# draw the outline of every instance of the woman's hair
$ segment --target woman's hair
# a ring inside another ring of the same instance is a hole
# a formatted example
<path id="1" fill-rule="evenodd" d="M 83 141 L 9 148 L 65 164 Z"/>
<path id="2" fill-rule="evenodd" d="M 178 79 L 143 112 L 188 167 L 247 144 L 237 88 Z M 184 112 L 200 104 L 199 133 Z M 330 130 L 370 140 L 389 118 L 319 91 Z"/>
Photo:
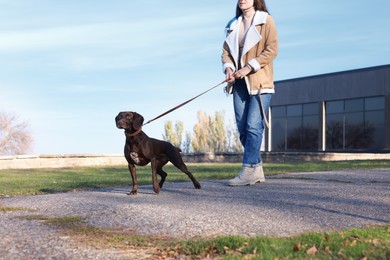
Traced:
<path id="1" fill-rule="evenodd" d="M 254 0 L 254 7 L 255 11 L 263 11 L 269 13 L 266 6 L 265 0 Z M 236 12 L 236 17 L 238 17 L 243 13 L 241 9 L 240 9 L 238 4 L 237 3 Z"/>

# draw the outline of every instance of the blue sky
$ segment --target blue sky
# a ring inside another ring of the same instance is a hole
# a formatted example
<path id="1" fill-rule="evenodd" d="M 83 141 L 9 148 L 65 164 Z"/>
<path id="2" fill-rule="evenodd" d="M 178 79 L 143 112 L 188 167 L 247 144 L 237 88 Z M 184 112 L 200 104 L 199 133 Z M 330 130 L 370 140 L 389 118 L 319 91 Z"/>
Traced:
<path id="1" fill-rule="evenodd" d="M 141 1 L 61 0 L 0 0 L 0 111 L 17 113 L 21 120 L 28 121 L 34 138 L 33 154 L 123 153 L 124 133 L 115 127 L 114 118 L 119 111 L 136 111 L 143 115 L 146 121 L 215 85 L 224 79 L 221 68 L 220 59 L 225 24 L 234 16 L 236 1 L 230 0 L 196 1 L 179 1 L 145 0 Z M 275 79 L 280 80 L 381 65 L 390 64 L 390 20 L 388 13 L 390 2 L 383 0 L 365 1 L 361 0 L 327 1 L 315 0 L 268 0 L 267 5 L 276 22 L 279 35 L 279 53 L 275 63 Z M 144 131 L 150 136 L 161 140 L 165 121 L 184 121 L 185 131 L 191 131 L 197 120 L 196 115 L 199 109 L 212 115 L 217 111 L 224 111 L 226 120 L 233 122 L 232 99 L 224 95 L 221 87 L 210 92 L 182 108 L 144 127 Z"/>

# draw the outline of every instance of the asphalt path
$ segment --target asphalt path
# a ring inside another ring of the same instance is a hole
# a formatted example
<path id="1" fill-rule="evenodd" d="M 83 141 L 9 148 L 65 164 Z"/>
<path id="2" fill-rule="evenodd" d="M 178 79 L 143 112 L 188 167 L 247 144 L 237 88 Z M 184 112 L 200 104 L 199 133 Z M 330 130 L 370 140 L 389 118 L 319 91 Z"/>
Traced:
<path id="1" fill-rule="evenodd" d="M 4 206 L 20 207 L 36 210 L 25 214 L 37 214 L 51 217 L 78 216 L 85 218 L 88 223 L 97 227 L 116 228 L 132 231 L 142 234 L 175 237 L 179 238 L 212 237 L 222 235 L 260 236 L 264 235 L 281 236 L 288 236 L 310 231 L 325 231 L 345 229 L 351 227 L 363 227 L 367 225 L 382 225 L 390 223 L 390 169 L 377 169 L 373 170 L 356 170 L 283 174 L 268 177 L 265 183 L 241 187 L 229 187 L 226 180 L 201 182 L 202 189 L 198 190 L 194 188 L 191 182 L 175 183 L 166 182 L 159 195 L 153 192 L 151 185 L 140 186 L 139 195 L 131 196 L 126 195 L 130 187 L 97 190 L 1 199 L 0 203 Z"/>

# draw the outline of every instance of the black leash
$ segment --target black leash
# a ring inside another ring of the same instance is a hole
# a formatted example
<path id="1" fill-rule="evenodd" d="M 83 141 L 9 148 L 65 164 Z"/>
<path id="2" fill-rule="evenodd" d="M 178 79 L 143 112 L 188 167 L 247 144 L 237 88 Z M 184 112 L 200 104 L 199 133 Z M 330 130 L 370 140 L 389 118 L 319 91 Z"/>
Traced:
<path id="1" fill-rule="evenodd" d="M 143 126 L 152 122 L 164 116 L 181 107 L 192 101 L 197 98 L 214 89 L 223 84 L 227 82 L 227 80 L 225 80 L 220 83 L 207 90 L 200 94 L 184 102 L 169 110 L 154 118 L 150 120 L 143 124 Z"/>

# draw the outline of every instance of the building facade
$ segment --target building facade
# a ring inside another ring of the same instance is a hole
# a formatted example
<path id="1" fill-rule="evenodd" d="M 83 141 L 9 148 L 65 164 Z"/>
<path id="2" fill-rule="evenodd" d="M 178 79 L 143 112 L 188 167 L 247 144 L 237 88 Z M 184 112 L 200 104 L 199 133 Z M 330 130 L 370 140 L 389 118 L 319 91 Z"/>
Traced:
<path id="1" fill-rule="evenodd" d="M 275 82 L 276 86 L 276 93 L 272 100 L 269 114 L 270 128 L 266 131 L 265 146 L 265 151 L 325 151 L 329 152 L 390 151 L 390 65 L 353 70 Z"/>

